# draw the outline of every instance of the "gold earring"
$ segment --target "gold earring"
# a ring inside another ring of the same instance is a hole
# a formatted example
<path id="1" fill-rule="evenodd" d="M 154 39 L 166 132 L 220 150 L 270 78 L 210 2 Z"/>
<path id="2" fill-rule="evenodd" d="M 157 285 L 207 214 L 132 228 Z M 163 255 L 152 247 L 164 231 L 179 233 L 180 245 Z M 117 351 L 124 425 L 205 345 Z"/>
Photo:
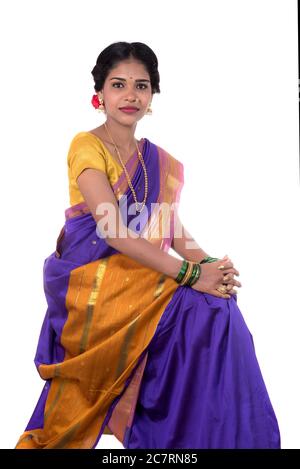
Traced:
<path id="1" fill-rule="evenodd" d="M 147 110 L 146 114 L 148 115 L 152 115 L 152 113 L 151 104 L 150 104 Z"/>
<path id="2" fill-rule="evenodd" d="M 99 104 L 98 108 L 97 108 L 99 112 L 104 112 L 105 114 L 106 110 L 105 112 L 104 102 L 103 98 L 102 98 L 99 96 L 98 95 Z"/>

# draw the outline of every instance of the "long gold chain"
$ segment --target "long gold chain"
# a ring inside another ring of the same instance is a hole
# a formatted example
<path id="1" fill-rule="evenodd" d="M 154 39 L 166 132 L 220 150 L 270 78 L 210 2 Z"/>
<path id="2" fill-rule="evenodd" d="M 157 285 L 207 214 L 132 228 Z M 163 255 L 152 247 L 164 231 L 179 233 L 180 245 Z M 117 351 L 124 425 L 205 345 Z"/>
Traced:
<path id="1" fill-rule="evenodd" d="M 135 201 L 136 207 L 136 211 L 141 212 L 143 209 L 145 205 L 147 197 L 148 191 L 148 177 L 146 167 L 144 163 L 143 157 L 136 142 L 135 143 L 137 148 L 138 156 L 141 162 L 144 171 L 145 181 L 145 193 L 144 197 L 143 202 L 138 202 L 137 199 L 135 191 L 133 187 L 126 167 L 122 160 L 120 153 L 106 125 L 106 123 L 104 123 L 105 128 L 108 134 L 111 139 L 117 153 L 122 166 L 125 172 L 127 180 L 132 192 Z M 138 207 L 141 205 L 141 208 Z"/>

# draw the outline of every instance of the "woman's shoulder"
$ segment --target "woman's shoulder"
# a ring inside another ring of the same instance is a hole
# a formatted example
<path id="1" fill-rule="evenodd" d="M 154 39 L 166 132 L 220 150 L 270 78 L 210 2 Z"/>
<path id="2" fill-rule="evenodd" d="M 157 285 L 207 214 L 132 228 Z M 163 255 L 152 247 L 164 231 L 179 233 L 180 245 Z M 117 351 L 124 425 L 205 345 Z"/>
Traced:
<path id="1" fill-rule="evenodd" d="M 67 162 L 70 167 L 77 164 L 79 161 L 83 161 L 98 162 L 102 166 L 106 165 L 107 157 L 105 150 L 96 136 L 87 131 L 80 131 L 75 133 L 71 139 L 67 153 Z"/>
<path id="2" fill-rule="evenodd" d="M 75 133 L 71 140 L 71 144 L 74 143 L 88 143 L 96 145 L 98 145 L 98 147 L 102 147 L 100 139 L 98 139 L 96 135 L 93 134 L 89 131 L 77 131 L 79 132 Z"/>
<path id="3" fill-rule="evenodd" d="M 105 148 L 102 143 L 100 139 L 98 139 L 95 135 L 88 131 L 79 131 L 74 134 L 70 141 L 68 155 L 75 152 L 81 151 L 85 151 L 89 150 L 93 153 L 101 154 L 106 160 L 106 153 Z"/>

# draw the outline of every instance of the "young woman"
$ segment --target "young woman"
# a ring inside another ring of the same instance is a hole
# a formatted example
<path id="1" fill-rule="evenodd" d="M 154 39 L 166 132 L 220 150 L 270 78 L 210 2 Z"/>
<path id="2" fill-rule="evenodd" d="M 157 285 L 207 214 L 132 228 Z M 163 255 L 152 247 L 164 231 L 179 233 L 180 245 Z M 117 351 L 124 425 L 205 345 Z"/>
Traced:
<path id="1" fill-rule="evenodd" d="M 135 137 L 136 123 L 151 111 L 150 105 L 154 94 L 160 92 L 157 56 L 143 43 L 116 42 L 101 51 L 92 72 L 95 82 L 92 104 L 107 115 L 105 123 L 94 129 L 77 133 L 71 141 L 67 159 L 69 180 L 70 206 L 65 212 L 65 223 L 57 239 L 56 250 L 44 262 L 44 287 L 48 306 L 40 335 L 35 361 L 39 374 L 46 383 L 27 427 L 17 443 L 17 448 L 95 448 L 103 432 L 113 434 L 128 448 L 280 448 L 280 437 L 277 422 L 257 361 L 251 335 L 238 308 L 235 288 L 242 284 L 235 278 L 239 273 L 229 258 L 218 259 L 209 257 L 184 228 L 178 214 L 178 205 L 183 184 L 183 164 L 161 147 L 144 138 L 138 141 Z M 182 258 L 174 257 L 167 252 L 171 246 Z"/>

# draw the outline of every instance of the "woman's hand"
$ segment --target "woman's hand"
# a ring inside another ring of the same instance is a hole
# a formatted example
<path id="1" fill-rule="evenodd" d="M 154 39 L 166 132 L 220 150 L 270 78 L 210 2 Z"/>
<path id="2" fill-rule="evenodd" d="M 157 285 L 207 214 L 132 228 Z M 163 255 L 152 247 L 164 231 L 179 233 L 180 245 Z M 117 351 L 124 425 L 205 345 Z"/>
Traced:
<path id="1" fill-rule="evenodd" d="M 241 283 L 234 279 L 234 275 L 239 275 L 239 272 L 235 269 L 231 260 L 226 255 L 224 258 L 214 262 L 201 264 L 201 273 L 200 277 L 197 281 L 192 287 L 195 290 L 211 294 L 218 297 L 225 298 L 230 298 L 230 295 L 238 293 L 238 292 L 232 288 L 235 286 L 241 287 Z M 221 293 L 218 289 L 223 285 L 225 285 L 227 289 L 227 293 Z M 219 270 L 221 269 L 217 268 L 223 265 L 225 269 Z"/>

